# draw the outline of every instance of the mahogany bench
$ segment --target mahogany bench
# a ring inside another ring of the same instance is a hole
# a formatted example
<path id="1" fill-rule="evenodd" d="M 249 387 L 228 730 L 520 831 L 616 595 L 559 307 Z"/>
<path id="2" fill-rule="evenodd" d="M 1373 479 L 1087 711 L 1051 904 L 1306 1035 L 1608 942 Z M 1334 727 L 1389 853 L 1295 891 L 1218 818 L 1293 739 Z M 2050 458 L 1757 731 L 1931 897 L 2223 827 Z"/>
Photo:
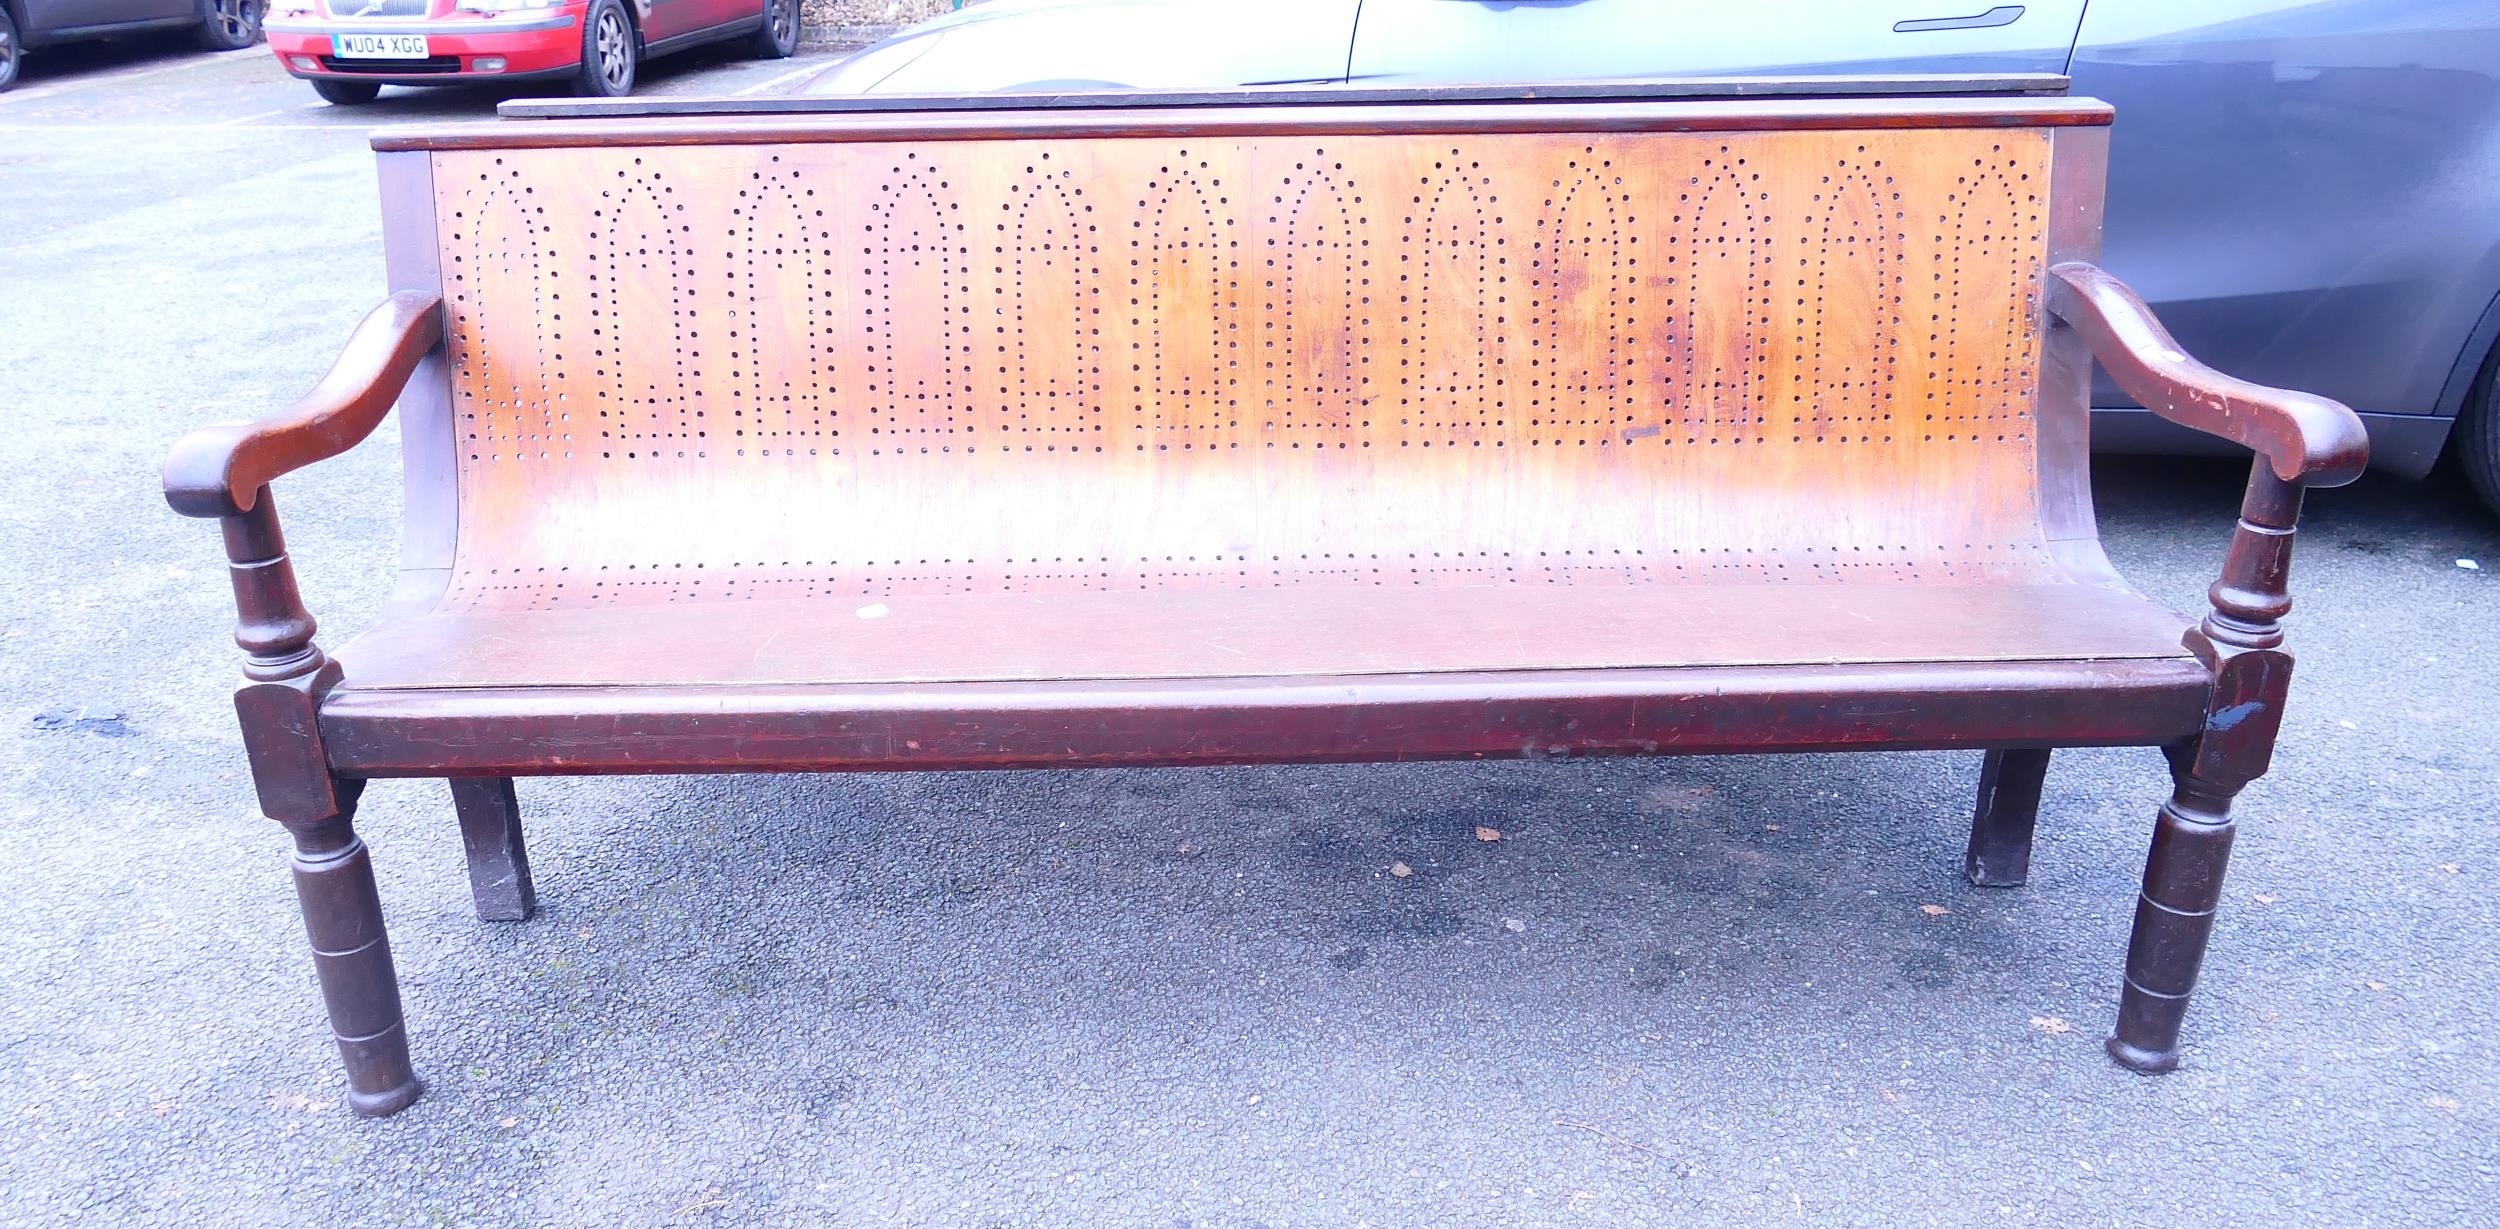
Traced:
<path id="1" fill-rule="evenodd" d="M 1966 873 L 1978 885 L 2021 884 L 2051 747 L 2146 744 L 2166 751 L 2177 788 L 2156 819 L 2110 1055 L 2139 1072 L 2172 1068 L 2233 835 L 2232 797 L 2268 766 L 2292 661 L 2282 648 L 2288 557 L 2303 489 L 2353 480 L 2367 451 L 2356 417 L 2333 401 L 2240 383 L 2190 360 L 2095 257 L 2111 109 L 2096 100 L 1890 94 L 1427 102 L 1358 92 L 1298 100 L 520 120 L 377 135 L 392 293 L 309 397 L 274 418 L 189 435 L 164 469 L 172 506 L 222 523 L 247 659 L 236 703 L 262 808 L 294 834 L 294 878 L 356 1111 L 388 1115 L 419 1096 L 369 856 L 350 823 L 367 778 L 449 777 L 481 917 L 522 920 L 535 906 L 511 780 L 519 775 L 1209 764 L 1912 748 L 1986 751 Z M 2254 450 L 2246 501 L 2205 616 L 2192 622 L 2132 592 L 2104 560 L 2087 488 L 2087 388 L 2094 358 L 2146 407 Z M 284 550 L 269 484 L 363 440 L 398 405 L 406 483 L 403 580 L 379 622 L 332 653 L 317 647 Z"/>

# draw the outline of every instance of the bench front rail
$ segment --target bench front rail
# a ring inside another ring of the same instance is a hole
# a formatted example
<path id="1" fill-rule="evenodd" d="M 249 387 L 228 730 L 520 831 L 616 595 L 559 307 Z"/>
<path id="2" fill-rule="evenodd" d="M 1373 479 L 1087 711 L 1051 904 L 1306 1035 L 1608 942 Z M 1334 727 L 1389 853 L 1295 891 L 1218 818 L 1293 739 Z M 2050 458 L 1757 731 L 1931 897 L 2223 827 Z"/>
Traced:
<path id="1" fill-rule="evenodd" d="M 203 428 L 177 445 L 164 479 L 177 511 L 223 522 L 247 663 L 237 705 L 263 809 L 296 836 L 295 878 L 357 1111 L 391 1114 L 419 1096 L 368 854 L 351 823 L 362 782 L 377 775 L 450 777 L 481 916 L 525 919 L 535 907 L 511 778 L 543 774 L 1251 763 L 1896 748 L 1986 751 L 1966 870 L 1982 886 L 2022 883 L 2051 747 L 2161 746 L 2177 782 L 2156 823 L 2110 1054 L 2139 1072 L 2169 1069 L 2215 910 L 2238 791 L 2267 768 L 2290 672 L 2281 626 L 2301 492 L 2353 480 L 2367 455 L 2357 418 L 2333 401 L 2238 382 L 2193 362 L 2094 257 L 2109 110 L 2083 99 L 2012 97 L 1367 105 L 529 122 L 380 137 L 394 293 L 304 402 L 261 423 Z M 2085 478 L 2086 383 L 2095 359 L 2149 409 L 2255 453 L 2244 510 L 2200 621 L 2167 612 L 2128 589 L 2100 553 Z M 395 402 L 403 409 L 410 517 L 400 592 L 374 627 L 327 654 L 295 588 L 269 486 L 368 437 Z"/>

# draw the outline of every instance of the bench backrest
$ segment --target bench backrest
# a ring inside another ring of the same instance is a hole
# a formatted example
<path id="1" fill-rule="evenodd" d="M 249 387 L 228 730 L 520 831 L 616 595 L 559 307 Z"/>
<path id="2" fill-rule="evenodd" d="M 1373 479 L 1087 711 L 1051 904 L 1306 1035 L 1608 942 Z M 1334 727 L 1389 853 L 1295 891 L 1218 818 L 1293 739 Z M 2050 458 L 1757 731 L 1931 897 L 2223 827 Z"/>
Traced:
<path id="1" fill-rule="evenodd" d="M 411 561 L 423 597 L 475 609 L 932 592 L 1200 586 L 2037 580 L 2096 570 L 2083 466 L 2083 366 L 2049 340 L 2040 301 L 2045 266 L 2094 254 L 2108 109 L 2083 99 L 2001 98 L 1364 106 L 520 122 L 380 138 L 397 286 L 439 290 L 448 307 L 448 361 L 407 404 Z"/>

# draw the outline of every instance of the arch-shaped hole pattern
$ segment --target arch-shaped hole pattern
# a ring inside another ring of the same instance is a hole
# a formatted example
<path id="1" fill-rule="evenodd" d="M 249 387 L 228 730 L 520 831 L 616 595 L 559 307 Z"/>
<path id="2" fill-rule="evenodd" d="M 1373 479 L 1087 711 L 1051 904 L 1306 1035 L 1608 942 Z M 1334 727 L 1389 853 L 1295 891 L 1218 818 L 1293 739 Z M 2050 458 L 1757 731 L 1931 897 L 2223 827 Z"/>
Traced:
<path id="1" fill-rule="evenodd" d="M 894 594 L 1302 586 L 2056 581 L 2036 524 L 2033 442 L 2048 138 L 2022 130 L 1704 134 L 1280 137 L 459 151 L 436 155 L 437 206 L 454 373 L 461 521 L 451 606 L 525 608 L 742 598 L 867 599 Z"/>

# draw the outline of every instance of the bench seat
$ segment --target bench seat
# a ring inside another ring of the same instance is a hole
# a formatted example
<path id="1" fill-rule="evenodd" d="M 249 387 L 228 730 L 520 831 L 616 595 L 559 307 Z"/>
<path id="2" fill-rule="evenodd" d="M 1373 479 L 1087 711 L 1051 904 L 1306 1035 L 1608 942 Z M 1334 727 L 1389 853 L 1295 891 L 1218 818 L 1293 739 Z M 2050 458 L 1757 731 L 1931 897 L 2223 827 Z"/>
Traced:
<path id="1" fill-rule="evenodd" d="M 2193 737 L 2203 722 L 2211 675 L 2191 657 L 1961 664 L 1869 664 L 926 684 L 753 685 L 723 688 L 628 686 L 332 691 L 318 719 L 333 767 L 360 777 L 394 777 L 1208 765 L 1879 749 L 1928 750 L 2144 745 Z"/>
<path id="2" fill-rule="evenodd" d="M 428 615 L 387 620 L 340 650 L 346 678 L 324 701 L 321 724 L 334 761 L 365 775 L 437 775 L 448 761 L 479 772 L 851 769 L 1459 758 L 1902 746 L 1949 747 L 2158 743 L 2193 734 L 2202 718 L 2211 673 L 2180 645 L 2186 621 L 2125 590 L 2075 583 L 1930 587 L 1817 585 L 1171 590 L 895 597 L 881 602 L 768 600 Z M 1103 635 L 1104 628 L 1154 628 L 1153 635 Z"/>
<path id="3" fill-rule="evenodd" d="M 1662 667 L 2184 659 L 2187 620 L 2131 592 L 2080 583 L 1946 586 L 1762 585 L 1088 591 L 699 602 L 559 610 L 432 613 L 383 621 L 339 649 L 347 690 L 618 686 L 730 686 L 1266 677 Z"/>

